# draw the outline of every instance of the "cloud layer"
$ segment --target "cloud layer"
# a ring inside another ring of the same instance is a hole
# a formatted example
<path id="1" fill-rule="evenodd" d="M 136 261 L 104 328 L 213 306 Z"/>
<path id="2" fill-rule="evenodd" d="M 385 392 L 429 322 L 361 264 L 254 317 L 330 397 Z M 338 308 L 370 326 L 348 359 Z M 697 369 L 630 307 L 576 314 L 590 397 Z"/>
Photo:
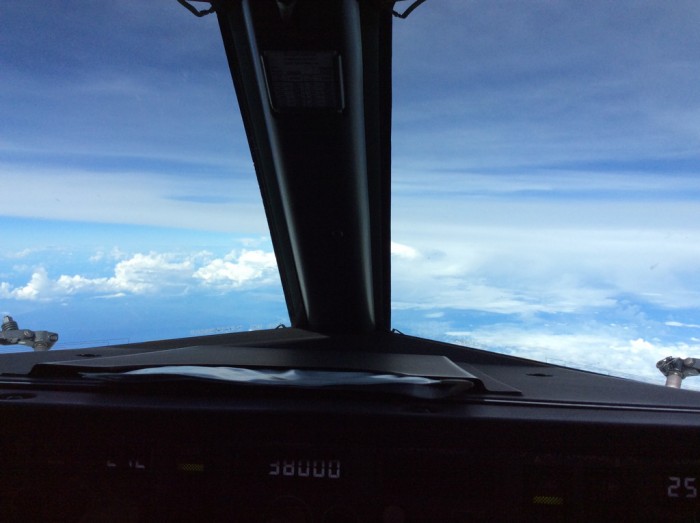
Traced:
<path id="1" fill-rule="evenodd" d="M 0 281 L 0 298 L 24 301 L 53 301 L 76 297 L 119 297 L 127 295 L 156 295 L 165 296 L 201 291 L 212 288 L 220 292 L 235 290 L 279 286 L 279 278 L 274 254 L 270 252 L 244 249 L 230 252 L 220 259 L 207 252 L 200 252 L 191 254 L 150 252 L 146 253 L 135 253 L 115 263 L 112 276 L 89 277 L 79 274 L 51 276 L 45 267 L 39 266 L 34 269 L 27 283 L 23 285 L 14 285 L 7 281 Z M 91 257 L 92 261 L 102 260 L 102 254 Z"/>

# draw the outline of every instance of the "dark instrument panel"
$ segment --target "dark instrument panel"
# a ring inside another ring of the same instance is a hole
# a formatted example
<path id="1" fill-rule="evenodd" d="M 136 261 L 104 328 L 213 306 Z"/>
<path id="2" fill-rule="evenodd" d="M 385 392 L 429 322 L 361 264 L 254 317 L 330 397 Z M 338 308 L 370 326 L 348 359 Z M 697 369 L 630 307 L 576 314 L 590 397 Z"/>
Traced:
<path id="1" fill-rule="evenodd" d="M 346 397 L 334 394 L 287 393 L 207 394 L 98 394 L 89 390 L 48 391 L 36 389 L 32 392 L 3 391 L 0 397 L 0 470 L 0 513 L 2 521 L 252 521 L 267 522 L 590 521 L 695 521 L 700 513 L 700 455 L 695 444 L 700 440 L 700 428 L 672 422 L 688 415 L 657 409 L 587 408 L 571 404 L 539 405 L 514 399 L 504 401 L 430 402 L 401 398 Z"/>

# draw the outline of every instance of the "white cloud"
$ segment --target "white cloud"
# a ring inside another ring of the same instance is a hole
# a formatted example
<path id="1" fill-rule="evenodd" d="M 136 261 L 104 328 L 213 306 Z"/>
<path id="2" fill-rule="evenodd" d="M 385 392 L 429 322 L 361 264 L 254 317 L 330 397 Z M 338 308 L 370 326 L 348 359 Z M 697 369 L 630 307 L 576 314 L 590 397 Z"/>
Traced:
<path id="1" fill-rule="evenodd" d="M 585 281 L 587 274 L 579 275 L 562 272 L 561 267 L 543 267 L 540 256 L 550 263 L 542 253 L 533 255 L 530 259 L 517 263 L 507 253 L 488 245 L 480 251 L 479 247 L 466 241 L 466 245 L 443 245 L 449 251 L 436 253 L 431 257 L 414 258 L 408 261 L 394 260 L 393 307 L 400 309 L 467 309 L 509 314 L 513 313 L 526 315 L 541 312 L 574 312 L 584 309 L 603 309 L 616 305 L 615 291 L 597 282 Z M 469 247 L 477 252 L 466 252 Z"/>
<path id="2" fill-rule="evenodd" d="M 623 201 L 609 209 L 594 202 L 570 202 L 557 204 L 563 218 L 548 212 L 548 203 L 513 204 L 509 201 L 490 202 L 484 205 L 455 201 L 441 208 L 436 200 L 424 205 L 433 209 L 439 207 L 441 216 L 433 217 L 418 206 L 397 217 L 392 233 L 398 241 L 423 255 L 411 259 L 395 256 L 393 260 L 393 299 L 397 306 L 404 308 L 451 308 L 530 313 L 536 311 L 563 312 L 610 307 L 620 300 L 633 298 L 668 309 L 700 307 L 700 288 L 692 282 L 700 281 L 697 261 L 700 257 L 700 232 L 682 213 L 671 218 L 664 212 L 674 206 L 647 209 L 643 220 L 650 221 L 659 214 L 659 220 L 675 222 L 676 227 L 634 227 L 617 225 L 618 217 L 630 210 Z"/>
<path id="3" fill-rule="evenodd" d="M 101 249 L 97 250 L 93 255 L 89 257 L 89 261 L 94 263 L 99 262 L 106 260 L 112 260 L 116 261 L 124 259 L 128 257 L 128 254 L 120 249 L 121 248 L 115 246 L 108 251 Z"/>
<path id="4" fill-rule="evenodd" d="M 9 259 L 18 259 L 25 258 L 39 251 L 39 249 L 31 248 L 26 248 L 19 251 L 14 252 L 10 252 L 0 253 L 0 256 Z"/>
<path id="5" fill-rule="evenodd" d="M 191 166 L 192 174 L 178 176 L 135 170 L 123 170 L 117 173 L 75 169 L 47 168 L 0 163 L 0 183 L 10 184 L 18 193 L 33 194 L 33 205 L 28 206 L 19 199 L 7 199 L 0 210 L 1 215 L 7 216 L 83 222 L 127 224 L 183 228 L 225 232 L 265 234 L 269 233 L 253 171 L 247 177 L 200 174 Z M 232 195 L 223 199 L 221 195 Z M 221 171 L 228 171 L 222 166 Z"/>
<path id="6" fill-rule="evenodd" d="M 26 285 L 12 289 L 8 282 L 3 282 L 2 290 L 6 298 L 12 298 L 20 300 L 51 300 L 78 294 L 108 294 L 121 293 L 142 294 L 154 291 L 165 286 L 170 286 L 188 277 L 192 270 L 192 262 L 188 260 L 177 262 L 171 261 L 169 255 L 153 253 L 145 254 L 138 253 L 129 259 L 117 263 L 114 270 L 114 276 L 91 278 L 79 275 L 61 275 L 55 280 L 50 279 L 46 269 L 42 267 L 37 268 Z"/>
<path id="7" fill-rule="evenodd" d="M 657 362 L 667 356 L 684 357 L 700 355 L 700 343 L 667 342 L 639 337 L 630 337 L 628 330 L 623 327 L 607 328 L 589 326 L 579 326 L 567 333 L 557 333 L 543 326 L 533 328 L 502 324 L 465 331 L 448 332 L 448 339 L 459 344 L 488 350 L 492 350 L 530 359 L 650 382 L 663 385 L 666 380 L 656 367 Z M 692 378 L 685 381 L 683 387 L 700 389 L 700 381 L 696 385 Z"/>
<path id="8" fill-rule="evenodd" d="M 696 265 L 700 255 L 700 231 L 689 217 L 695 202 L 607 202 L 578 200 L 518 202 L 509 197 L 462 201 L 451 199 L 449 205 L 437 197 L 420 204 L 418 200 L 397 198 L 393 237 L 424 255 L 412 259 L 392 258 L 394 273 L 392 283 L 395 318 L 407 317 L 410 323 L 396 325 L 402 331 L 528 358 L 663 384 L 664 378 L 654 365 L 667 355 L 682 357 L 700 355 L 697 338 L 679 338 L 679 328 L 698 328 L 695 323 L 665 320 L 678 314 L 692 314 L 700 308 L 700 271 Z M 411 315 L 410 311 L 445 312 L 440 321 Z M 700 388 L 692 379 L 684 381 L 684 388 Z"/>
<path id="9" fill-rule="evenodd" d="M 461 199 L 469 197 L 504 197 L 513 196 L 548 197 L 561 194 L 570 195 L 593 193 L 600 196 L 595 201 L 600 204 L 601 197 L 614 193 L 622 196 L 631 194 L 637 196 L 641 194 L 656 195 L 663 193 L 694 191 L 698 189 L 697 179 L 692 176 L 668 173 L 663 174 L 634 171 L 616 172 L 613 166 L 602 171 L 589 169 L 585 166 L 564 169 L 523 167 L 504 169 L 496 173 L 470 168 L 450 168 L 443 164 L 432 164 L 417 169 L 415 166 L 398 169 L 393 186 L 395 191 L 403 197 L 415 195 L 423 199 L 439 195 L 449 195 Z"/>
<path id="10" fill-rule="evenodd" d="M 418 258 L 421 254 L 415 249 L 407 245 L 402 244 L 395 242 L 391 242 L 390 249 L 393 256 L 410 260 Z"/>
<path id="11" fill-rule="evenodd" d="M 189 279 L 194 269 L 194 256 L 188 256 L 180 261 L 178 255 L 163 253 L 152 253 L 144 254 L 138 253 L 129 259 L 118 262 L 115 268 L 115 276 L 109 279 L 115 284 L 115 290 L 121 290 L 134 293 L 140 293 L 152 291 L 165 287 L 185 284 Z"/>
<path id="12" fill-rule="evenodd" d="M 28 301 L 49 301 L 79 295 L 107 298 L 118 298 L 129 294 L 184 293 L 199 287 L 215 287 L 219 290 L 227 290 L 245 287 L 269 285 L 279 281 L 274 253 L 260 250 L 243 251 L 239 254 L 234 251 L 221 258 L 214 258 L 206 251 L 186 254 L 172 253 L 137 253 L 114 264 L 113 276 L 89 277 L 79 274 L 69 275 L 63 274 L 52 280 L 44 266 L 34 270 L 26 285 L 13 287 L 9 282 L 0 282 L 0 297 Z"/>
<path id="13" fill-rule="evenodd" d="M 676 321 L 668 321 L 664 324 L 671 327 L 696 328 L 700 328 L 700 325 L 696 324 L 689 324 Z"/>
<path id="14" fill-rule="evenodd" d="M 8 285 L 4 288 L 7 297 L 11 297 L 21 300 L 34 300 L 38 299 L 43 295 L 50 293 L 54 285 L 49 279 L 45 269 L 40 268 L 35 272 L 33 273 L 29 282 L 25 286 L 12 290 Z"/>
<path id="15" fill-rule="evenodd" d="M 275 281 L 278 277 L 276 260 L 273 253 L 260 250 L 244 250 L 239 254 L 232 252 L 222 259 L 214 259 L 196 271 L 193 276 L 201 281 L 206 285 L 222 289 L 237 288 L 252 284 L 267 284 Z"/>

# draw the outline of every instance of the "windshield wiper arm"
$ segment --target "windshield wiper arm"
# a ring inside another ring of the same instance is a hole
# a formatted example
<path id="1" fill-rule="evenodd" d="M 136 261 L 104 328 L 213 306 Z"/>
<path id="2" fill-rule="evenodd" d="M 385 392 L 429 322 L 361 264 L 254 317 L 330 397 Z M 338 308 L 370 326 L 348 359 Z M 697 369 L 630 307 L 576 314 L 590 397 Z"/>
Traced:
<path id="1" fill-rule="evenodd" d="M 55 344 L 58 339 L 58 334 L 51 332 L 41 330 L 37 331 L 26 329 L 20 329 L 17 322 L 10 316 L 6 315 L 3 319 L 0 334 L 0 345 L 8 345 L 17 344 L 31 347 L 35 351 L 47 351 Z"/>

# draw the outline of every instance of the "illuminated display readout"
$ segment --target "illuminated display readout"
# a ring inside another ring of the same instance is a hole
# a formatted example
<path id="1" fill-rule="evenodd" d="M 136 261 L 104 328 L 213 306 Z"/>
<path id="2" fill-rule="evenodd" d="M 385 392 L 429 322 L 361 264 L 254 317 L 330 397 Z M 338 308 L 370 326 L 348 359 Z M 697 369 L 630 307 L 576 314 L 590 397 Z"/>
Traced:
<path id="1" fill-rule="evenodd" d="M 341 479 L 341 461 L 337 459 L 279 459 L 273 460 L 268 463 L 267 475 L 273 477 L 304 478 L 329 479 Z"/>
<path id="2" fill-rule="evenodd" d="M 671 499 L 697 499 L 698 495 L 698 488 L 695 477 L 669 476 L 666 491 L 667 497 Z"/>

